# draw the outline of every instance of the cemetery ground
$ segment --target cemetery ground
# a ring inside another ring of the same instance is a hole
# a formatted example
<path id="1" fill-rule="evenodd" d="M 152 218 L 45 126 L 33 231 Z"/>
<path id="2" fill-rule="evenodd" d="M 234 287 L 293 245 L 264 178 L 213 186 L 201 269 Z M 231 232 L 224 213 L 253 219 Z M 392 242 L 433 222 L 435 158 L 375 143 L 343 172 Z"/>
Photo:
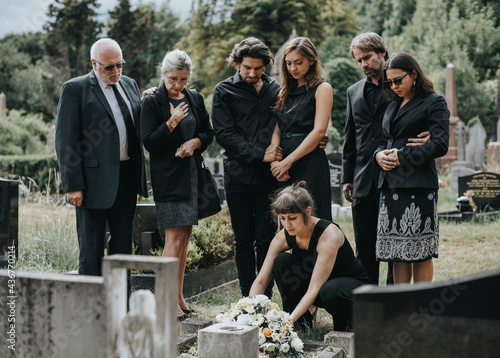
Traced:
<path id="1" fill-rule="evenodd" d="M 77 269 L 78 248 L 76 233 L 74 210 L 63 204 L 61 199 L 58 203 L 42 195 L 32 194 L 30 198 L 19 198 L 19 260 L 17 269 L 23 271 L 65 273 Z M 460 277 L 500 267 L 500 220 L 496 217 L 490 219 L 460 223 L 440 221 L 440 247 L 439 258 L 434 260 L 434 281 Z M 232 284 L 224 288 L 197 296 L 189 300 L 189 304 L 197 311 L 197 318 L 213 320 L 217 314 L 226 310 L 241 298 L 237 284 Z M 323 336 L 332 330 L 332 320 L 325 310 L 320 309 L 314 327 L 311 331 L 298 334 L 304 340 L 323 340 Z M 439 190 L 439 211 L 455 210 L 456 194 L 447 188 Z M 354 249 L 352 221 L 349 217 L 337 220 Z M 280 295 L 275 286 L 272 300 L 281 305 Z M 386 264 L 382 264 L 382 277 L 385 276 Z M 227 215 L 227 211 L 223 211 L 220 215 Z M 385 285 L 385 279 L 381 279 L 381 284 Z"/>

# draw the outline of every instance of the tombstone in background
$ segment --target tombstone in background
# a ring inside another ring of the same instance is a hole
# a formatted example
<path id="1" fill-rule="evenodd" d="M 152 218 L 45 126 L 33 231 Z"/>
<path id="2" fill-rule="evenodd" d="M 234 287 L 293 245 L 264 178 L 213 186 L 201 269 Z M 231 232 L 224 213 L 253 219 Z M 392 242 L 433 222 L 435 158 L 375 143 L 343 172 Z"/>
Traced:
<path id="1" fill-rule="evenodd" d="M 459 187 L 458 195 L 461 196 L 468 192 L 472 194 L 472 200 L 476 205 L 478 211 L 491 210 L 500 210 L 500 174 L 484 172 L 471 175 L 458 177 Z"/>
<path id="2" fill-rule="evenodd" d="M 327 157 L 329 161 L 330 174 L 331 184 L 331 198 L 332 202 L 341 206 L 343 205 L 343 195 L 341 179 L 342 167 L 342 152 L 335 151 L 328 154 Z"/>
<path id="3" fill-rule="evenodd" d="M 0 177 L 0 268 L 8 268 L 8 263 L 9 255 L 14 254 L 17 261 L 18 253 L 18 187 L 19 183 L 15 181 L 11 181 Z"/>
<path id="4" fill-rule="evenodd" d="M 496 135 L 494 137 L 493 142 L 489 143 L 488 147 L 487 158 L 487 170 L 490 172 L 495 172 L 500 173 L 500 119 L 499 121 L 500 115 L 500 70 L 497 70 L 496 75 L 496 79 L 497 83 L 496 88 L 496 104 L 494 113 L 492 117 L 492 123 L 494 126 Z"/>
<path id="5" fill-rule="evenodd" d="M 412 285 L 391 285 L 383 288 L 373 285 L 364 285 L 354 291 L 354 325 L 356 358 L 378 358 L 399 357 L 410 358 L 433 357 L 474 357 L 489 358 L 500 357 L 499 331 L 500 327 L 500 269 L 468 277 L 438 282 L 429 282 Z"/>
<path id="6" fill-rule="evenodd" d="M 454 64 L 447 64 L 446 81 L 446 92 L 445 96 L 448 107 L 450 111 L 450 124 L 449 133 L 450 131 L 449 148 L 447 154 L 441 158 L 439 162 L 441 167 L 449 166 L 450 163 L 457 160 L 458 148 L 458 143 L 457 139 L 454 134 L 454 129 L 457 124 L 461 121 L 458 116 L 457 108 L 456 91 L 455 83 Z"/>
<path id="7" fill-rule="evenodd" d="M 459 177 L 467 176 L 472 175 L 477 173 L 477 171 L 471 168 L 463 166 L 457 165 L 453 165 L 451 169 L 450 178 L 450 186 L 452 190 L 452 191 L 457 192 L 458 196 L 459 196 L 463 195 L 464 194 L 459 192 Z"/>
<path id="8" fill-rule="evenodd" d="M 469 139 L 465 147 L 465 160 L 473 164 L 474 169 L 483 169 L 484 164 L 485 152 L 485 141 L 487 136 L 485 130 L 483 126 L 480 122 L 476 122 L 469 130 Z"/>

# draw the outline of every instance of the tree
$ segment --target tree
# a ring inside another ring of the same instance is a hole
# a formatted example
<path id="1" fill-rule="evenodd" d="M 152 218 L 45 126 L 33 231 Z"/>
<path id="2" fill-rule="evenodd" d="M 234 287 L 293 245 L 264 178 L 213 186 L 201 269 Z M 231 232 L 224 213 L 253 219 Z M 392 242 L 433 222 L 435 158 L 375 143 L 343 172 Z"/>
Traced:
<path id="1" fill-rule="evenodd" d="M 144 53 L 148 48 L 151 41 L 155 20 L 155 12 L 152 4 L 138 6 L 135 10 L 131 11 L 130 0 L 120 0 L 116 8 L 109 12 L 110 16 L 108 22 L 108 35 L 119 43 L 127 63 L 124 72 L 129 76 L 136 80 L 140 87 L 144 87 L 149 80 L 148 76 L 149 70 L 146 65 Z"/>
<path id="2" fill-rule="evenodd" d="M 54 3 L 49 5 L 47 14 L 50 20 L 44 27 L 47 32 L 45 47 L 51 61 L 55 66 L 67 69 L 70 78 L 85 74 L 90 68 L 90 61 L 89 57 L 91 45 L 95 42 L 97 35 L 101 33 L 102 25 L 97 19 L 97 8 L 100 6 L 96 0 L 54 0 Z"/>
<path id="3" fill-rule="evenodd" d="M 171 10 L 167 3 L 163 3 L 159 10 L 155 12 L 155 21 L 153 30 L 151 36 L 151 40 L 146 52 L 146 78 L 148 78 L 148 86 L 158 85 L 158 76 L 156 67 L 160 63 L 167 52 L 175 49 L 176 44 L 187 31 L 186 27 L 181 25 L 179 19 Z"/>
<path id="4" fill-rule="evenodd" d="M 350 60 L 346 58 L 334 58 L 325 63 L 324 67 L 334 91 L 333 98 L 333 103 L 331 119 L 332 125 L 339 133 L 344 133 L 346 113 L 347 95 L 347 88 L 362 78 L 363 74 L 353 60 Z"/>

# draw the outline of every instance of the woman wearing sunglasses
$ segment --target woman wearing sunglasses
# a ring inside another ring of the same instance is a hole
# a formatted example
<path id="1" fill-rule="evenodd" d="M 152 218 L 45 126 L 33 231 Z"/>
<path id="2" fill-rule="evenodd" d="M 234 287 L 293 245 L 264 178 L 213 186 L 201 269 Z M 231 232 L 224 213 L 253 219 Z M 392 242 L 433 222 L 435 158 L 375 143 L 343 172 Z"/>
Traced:
<path id="1" fill-rule="evenodd" d="M 431 281 L 433 277 L 433 257 L 438 257 L 439 239 L 437 204 L 438 178 L 434 159 L 445 155 L 448 151 L 450 114 L 444 97 L 434 92 L 432 82 L 425 76 L 420 66 L 413 57 L 405 53 L 394 53 L 386 63 L 384 71 L 386 98 L 391 101 L 385 113 L 382 124 L 384 137 L 375 153 L 375 160 L 382 169 L 378 185 L 381 190 L 376 249 L 377 261 L 393 262 L 394 283 L 398 284 L 414 282 Z M 431 136 L 428 142 L 420 146 L 410 147 L 405 145 L 409 139 L 426 130 L 430 131 Z"/>

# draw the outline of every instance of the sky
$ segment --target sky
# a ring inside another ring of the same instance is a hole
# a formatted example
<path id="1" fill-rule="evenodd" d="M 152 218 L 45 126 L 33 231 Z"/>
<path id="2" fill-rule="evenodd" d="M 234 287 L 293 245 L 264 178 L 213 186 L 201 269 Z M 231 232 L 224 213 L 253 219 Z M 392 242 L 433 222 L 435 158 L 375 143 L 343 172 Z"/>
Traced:
<path id="1" fill-rule="evenodd" d="M 9 33 L 17 33 L 41 31 L 44 25 L 47 21 L 46 13 L 49 5 L 55 1 L 52 0 L 0 0 L 0 38 Z M 156 3 L 158 9 L 163 2 L 169 2 L 170 6 L 174 13 L 178 15 L 182 20 L 188 17 L 192 0 L 129 0 L 133 8 L 140 3 Z M 101 5 L 98 10 L 101 16 L 100 20 L 103 21 L 107 18 L 108 11 L 114 8 L 118 4 L 118 0 L 97 0 Z"/>

